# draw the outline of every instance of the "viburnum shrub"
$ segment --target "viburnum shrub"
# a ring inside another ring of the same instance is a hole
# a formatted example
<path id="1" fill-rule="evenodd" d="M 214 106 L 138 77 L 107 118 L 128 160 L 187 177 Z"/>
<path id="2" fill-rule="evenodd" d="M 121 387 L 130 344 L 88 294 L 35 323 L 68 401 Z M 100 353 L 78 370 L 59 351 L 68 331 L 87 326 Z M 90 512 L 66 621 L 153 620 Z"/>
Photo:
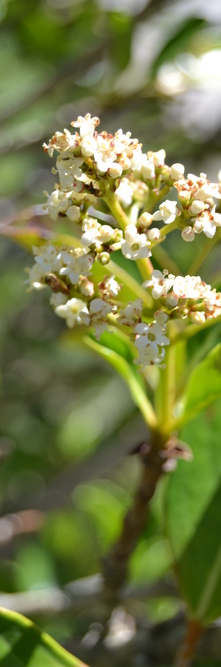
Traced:
<path id="1" fill-rule="evenodd" d="M 221 293 L 203 280 L 196 272 L 220 238 L 221 218 L 221 173 L 217 183 L 211 183 L 205 173 L 185 175 L 185 167 L 179 163 L 167 166 L 165 150 L 143 152 L 140 142 L 120 129 L 114 135 L 98 131 L 99 119 L 88 114 L 71 123 L 75 131 L 56 132 L 44 147 L 45 152 L 56 161 L 52 171 L 57 181 L 43 208 L 54 222 L 54 230 L 49 240 L 33 248 L 34 264 L 28 271 L 28 289 L 51 289 L 50 303 L 55 313 L 71 329 L 79 327 L 85 342 L 110 363 L 123 377 L 147 425 L 147 441 L 136 446 L 143 464 L 142 478 L 132 507 L 128 513 L 119 538 L 102 563 L 106 587 L 117 592 L 126 577 L 128 560 L 145 525 L 147 507 L 160 477 L 174 467 L 177 458 L 191 459 L 190 448 L 178 439 L 179 430 L 221 395 L 221 347 L 216 336 L 210 336 L 211 328 L 221 322 Z M 173 474 L 165 495 L 167 536 L 172 548 L 176 574 L 187 605 L 188 628 L 185 640 L 175 661 L 177 667 L 187 665 L 193 656 L 195 645 L 205 625 L 221 614 L 221 572 L 220 527 L 214 530 L 213 541 L 209 543 L 208 530 L 217 518 L 217 504 L 210 505 L 211 497 L 207 494 L 201 518 L 205 515 L 206 544 L 202 544 L 202 534 L 196 547 L 188 551 L 190 536 L 196 536 L 195 506 L 191 505 L 198 477 L 191 475 L 191 464 L 182 463 L 190 472 L 181 472 L 180 483 L 182 501 L 182 473 L 186 484 L 190 513 L 182 530 L 185 504 L 179 507 L 173 500 Z M 184 246 L 201 234 L 205 241 L 186 275 L 181 275 L 176 263 L 161 246 L 167 236 L 179 229 Z M 221 475 L 220 455 L 214 468 L 216 492 Z M 71 233 L 62 234 L 57 226 L 61 218 L 66 220 Z M 200 342 L 189 352 L 188 344 L 194 337 Z M 207 338 L 198 335 L 207 330 Z M 136 272 L 130 269 L 136 264 Z"/>

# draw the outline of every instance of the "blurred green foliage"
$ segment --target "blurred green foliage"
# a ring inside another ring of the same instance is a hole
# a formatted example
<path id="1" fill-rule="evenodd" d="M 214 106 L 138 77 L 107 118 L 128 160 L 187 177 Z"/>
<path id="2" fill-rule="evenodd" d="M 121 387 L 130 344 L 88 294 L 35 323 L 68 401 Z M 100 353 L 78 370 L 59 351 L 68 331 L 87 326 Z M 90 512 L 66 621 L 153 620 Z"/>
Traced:
<path id="1" fill-rule="evenodd" d="M 2 234 L 0 250 L 0 309 L 1 385 L 0 438 L 1 469 L 0 499 L 2 515 L 0 581 L 1 590 L 11 594 L 65 586 L 70 582 L 100 572 L 100 559 L 119 532 L 125 510 L 129 506 L 139 472 L 137 456 L 125 457 L 145 436 L 145 426 L 123 382 L 110 367 L 91 350 L 83 346 L 77 335 L 64 333 L 64 327 L 49 309 L 46 295 L 26 293 L 24 267 L 31 264 L 26 252 L 6 239 L 14 225 L 26 222 L 31 236 L 35 224 L 41 225 L 41 205 L 44 200 L 43 190 L 50 190 L 54 181 L 48 160 L 43 154 L 42 145 L 56 129 L 61 130 L 80 114 L 89 113 L 100 116 L 102 128 L 112 132 L 121 127 L 143 141 L 146 150 L 166 148 L 169 163 L 186 161 L 187 171 L 206 171 L 213 180 L 220 165 L 220 94 L 221 14 L 206 3 L 154 0 L 147 2 L 99 0 L 19 0 L 4 1 L 0 8 L 1 29 L 0 50 L 0 230 Z M 142 588 L 166 574 L 170 566 L 170 555 L 163 528 L 163 487 L 161 483 L 151 508 L 150 521 L 131 560 L 130 583 Z M 59 624 L 56 614 L 33 614 L 35 618 L 61 642 L 71 635 L 83 636 L 100 614 L 80 607 L 69 613 L 65 612 Z M 180 603 L 169 596 L 130 603 L 137 622 L 160 621 L 174 615 Z M 10 517 L 32 508 L 41 512 L 40 527 L 20 522 L 16 529 L 10 528 Z M 185 271 L 187 262 L 182 243 L 175 235 L 169 246 L 172 257 Z M 194 434 L 197 427 L 198 446 L 205 441 L 205 423 L 199 420 L 196 426 L 185 427 L 184 437 L 194 448 Z M 212 268 L 215 276 L 220 261 L 216 251 L 203 270 L 205 279 Z M 218 413 L 209 412 L 205 417 L 217 432 Z M 217 63 L 208 74 L 205 57 L 214 55 Z M 188 248 L 193 259 L 202 246 L 200 237 L 194 247 Z M 190 464 L 181 462 L 177 474 L 182 476 Z M 22 213 L 20 222 L 17 213 L 34 205 L 33 211 Z M 176 489 L 171 489 L 171 502 L 177 503 Z M 120 658 L 113 664 L 125 665 L 124 658 Z"/>

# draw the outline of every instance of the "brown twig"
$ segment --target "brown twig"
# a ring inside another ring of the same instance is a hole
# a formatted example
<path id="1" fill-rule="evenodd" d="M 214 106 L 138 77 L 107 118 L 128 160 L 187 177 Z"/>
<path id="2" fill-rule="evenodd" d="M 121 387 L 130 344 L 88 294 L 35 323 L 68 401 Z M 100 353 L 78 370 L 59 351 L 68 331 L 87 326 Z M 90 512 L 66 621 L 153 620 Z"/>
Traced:
<path id="1" fill-rule="evenodd" d="M 124 520 L 121 534 L 109 553 L 103 558 L 103 570 L 106 587 L 108 590 L 113 592 L 120 588 L 126 578 L 129 559 L 145 526 L 147 518 L 148 505 L 155 491 L 157 483 L 163 472 L 163 466 L 165 462 L 161 455 L 161 451 L 152 446 L 146 445 L 146 453 L 142 454 L 143 468 L 141 480 L 134 499 L 134 503 L 127 513 Z"/>
<path id="2" fill-rule="evenodd" d="M 191 667 L 192 661 L 195 655 L 196 649 L 199 639 L 202 634 L 204 629 L 202 625 L 200 624 L 198 620 L 193 619 L 188 621 L 187 630 L 184 639 L 179 649 L 174 662 L 174 667 Z"/>

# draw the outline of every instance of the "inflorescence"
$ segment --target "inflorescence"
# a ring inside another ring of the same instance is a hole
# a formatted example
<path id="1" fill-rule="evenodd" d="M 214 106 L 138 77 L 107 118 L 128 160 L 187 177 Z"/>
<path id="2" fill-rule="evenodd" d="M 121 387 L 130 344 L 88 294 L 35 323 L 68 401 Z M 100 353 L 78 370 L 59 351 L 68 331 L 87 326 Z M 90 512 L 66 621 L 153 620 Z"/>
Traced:
<path id="1" fill-rule="evenodd" d="M 149 309 L 140 297 L 127 304 L 121 298 L 121 285 L 110 270 L 109 265 L 112 253 L 120 250 L 126 259 L 134 261 L 149 261 L 153 246 L 162 242 L 169 231 L 179 228 L 185 241 L 194 241 L 195 235 L 203 232 L 210 240 L 221 225 L 221 214 L 216 211 L 215 200 L 221 200 L 221 183 L 210 183 L 205 174 L 184 176 L 184 165 L 177 163 L 170 167 L 165 164 L 165 150 L 143 153 L 141 144 L 128 133 L 117 130 L 114 136 L 105 132 L 98 133 L 96 129 L 100 121 L 88 114 L 71 123 L 80 130 L 72 134 L 67 130 L 56 132 L 44 149 L 52 158 L 55 150 L 58 155 L 53 173 L 58 175 L 58 181 L 52 194 L 45 193 L 48 201 L 43 207 L 55 222 L 60 216 L 65 217 L 81 230 L 77 244 L 75 237 L 73 246 L 57 244 L 56 237 L 46 244 L 34 249 L 35 263 L 29 271 L 29 286 L 38 290 L 48 285 L 52 290 L 51 303 L 57 315 L 65 320 L 68 327 L 72 328 L 77 325 L 92 326 L 97 338 L 108 328 L 119 327 L 128 330 L 137 352 L 136 362 L 142 369 L 153 364 L 162 366 L 165 354 L 165 347 L 171 342 L 165 331 L 168 319 L 185 318 L 200 324 L 221 314 L 221 295 L 203 282 L 199 276 L 174 276 L 167 271 L 149 270 L 149 279 L 143 283 L 143 291 L 148 290 L 157 306 Z M 94 277 L 94 265 L 97 261 L 104 267 L 102 280 L 98 283 Z M 173 187 L 177 193 L 176 199 L 166 199 Z M 108 224 L 104 223 L 100 210 L 109 213 Z M 156 227 L 155 222 L 164 224 Z"/>

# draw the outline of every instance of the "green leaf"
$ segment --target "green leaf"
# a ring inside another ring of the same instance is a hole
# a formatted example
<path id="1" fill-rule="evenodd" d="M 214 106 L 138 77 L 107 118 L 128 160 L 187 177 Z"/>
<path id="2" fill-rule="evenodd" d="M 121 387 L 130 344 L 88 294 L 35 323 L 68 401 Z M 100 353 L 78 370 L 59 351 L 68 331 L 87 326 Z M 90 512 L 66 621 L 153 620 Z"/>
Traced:
<path id="1" fill-rule="evenodd" d="M 87 336 L 83 337 L 86 344 L 99 354 L 114 367 L 117 372 L 121 375 L 127 384 L 133 399 L 135 403 L 139 408 L 143 416 L 145 421 L 150 428 L 154 428 L 157 426 L 155 413 L 152 406 L 145 393 L 145 386 L 141 377 L 137 373 L 136 368 L 133 362 L 134 359 L 132 351 L 132 347 L 126 335 L 116 329 L 113 333 L 105 332 L 102 336 L 100 341 L 96 341 L 93 337 Z"/>
<path id="2" fill-rule="evenodd" d="M 193 371 L 190 376 L 185 394 L 185 398 L 184 417 L 189 420 L 215 401 L 221 396 L 221 344 L 218 344 L 207 356 Z"/>
<path id="3" fill-rule="evenodd" d="M 182 414 L 178 417 L 172 420 L 165 426 L 169 430 L 177 429 L 193 419 L 206 408 L 220 398 L 221 394 L 221 344 L 218 344 L 205 358 L 202 362 L 197 365 L 190 374 L 189 379 L 186 386 L 185 393 L 183 397 L 183 407 Z"/>
<path id="4" fill-rule="evenodd" d="M 1 608 L 0 611 L 0 662 L 2 667 L 86 667 L 83 663 L 65 650 L 53 639 L 47 634 L 41 631 L 34 623 L 23 616 L 17 613 Z"/>
<path id="5" fill-rule="evenodd" d="M 186 426 L 181 435 L 182 439 L 190 445 L 193 451 L 193 460 L 188 463 L 180 460 L 176 470 L 171 476 L 166 490 L 165 509 L 166 531 L 173 554 L 175 570 L 182 591 L 187 601 L 191 615 L 198 619 L 205 624 L 218 617 L 221 613 L 221 541 L 220 524 L 221 488 L 221 452 L 220 448 L 221 406 L 220 402 L 213 410 L 202 415 L 190 425 Z"/>

